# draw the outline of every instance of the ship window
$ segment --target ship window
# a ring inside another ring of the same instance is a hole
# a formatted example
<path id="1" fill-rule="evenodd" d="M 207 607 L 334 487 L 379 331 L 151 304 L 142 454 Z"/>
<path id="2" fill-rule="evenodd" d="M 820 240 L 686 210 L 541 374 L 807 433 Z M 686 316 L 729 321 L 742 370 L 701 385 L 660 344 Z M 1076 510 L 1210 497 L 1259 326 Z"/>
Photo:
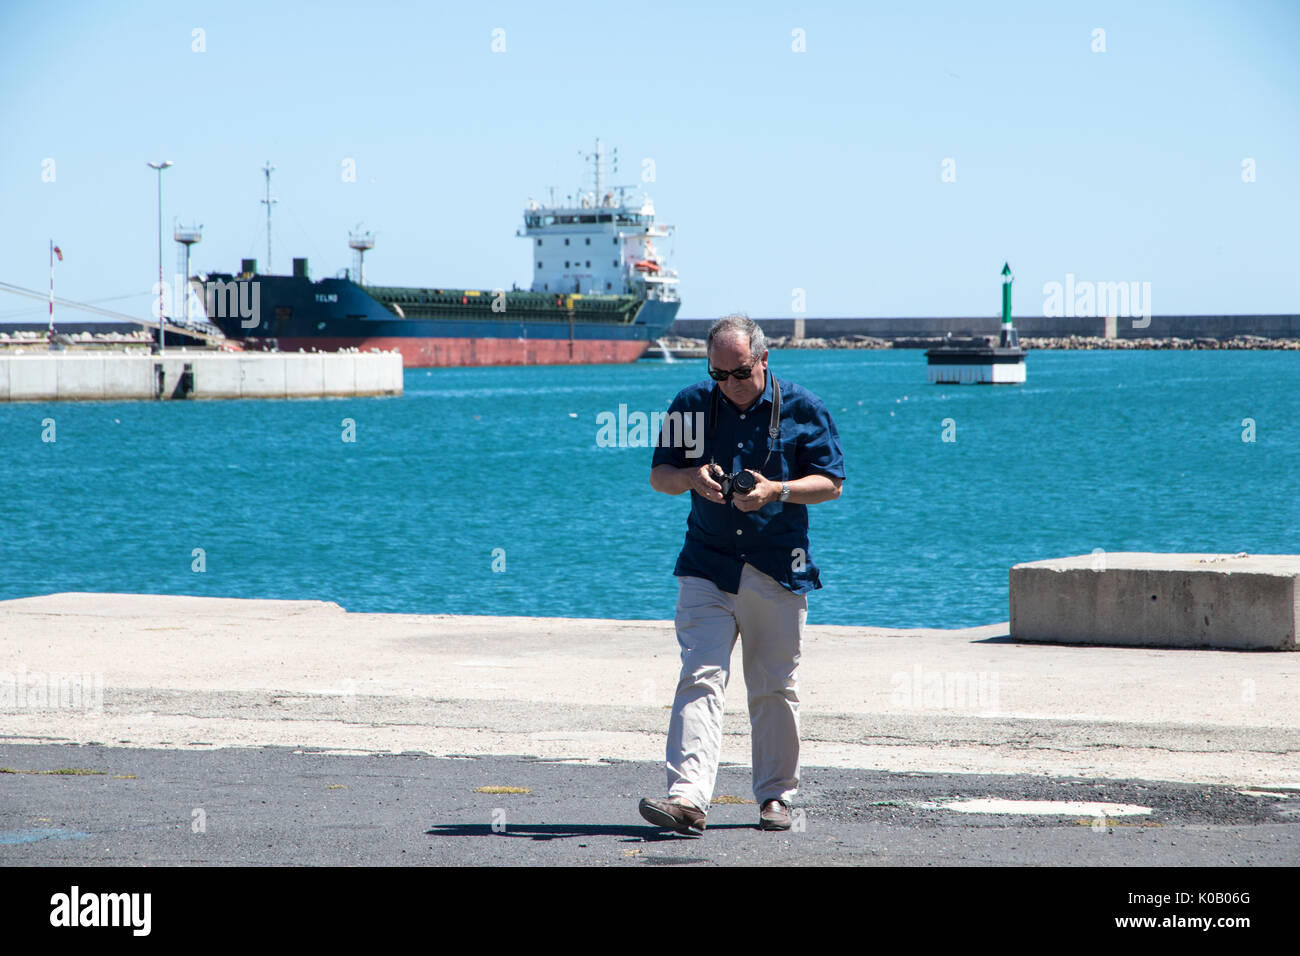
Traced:
<path id="1" fill-rule="evenodd" d="M 590 260 L 586 260 L 585 265 L 585 267 L 590 268 L 591 264 Z"/>
<path id="2" fill-rule="evenodd" d="M 612 241 L 614 245 L 618 245 L 618 239 L 616 236 Z"/>
<path id="3" fill-rule="evenodd" d="M 544 283 L 544 291 L 549 291 L 549 285 L 548 283 Z"/>
<path id="4" fill-rule="evenodd" d="M 589 237 L 585 239 L 585 244 L 590 246 L 591 242 L 591 241 Z"/>
<path id="5" fill-rule="evenodd" d="M 606 290 L 608 290 L 611 288 L 611 284 L 608 282 L 606 282 Z"/>
<path id="6" fill-rule="evenodd" d="M 543 240 L 540 238 L 537 239 L 537 244 L 539 247 L 543 245 Z"/>
<path id="7" fill-rule="evenodd" d="M 570 267 L 570 261 L 566 260 L 565 263 L 565 267 L 566 269 Z"/>
<path id="8" fill-rule="evenodd" d="M 538 261 L 537 266 L 538 269 L 542 269 L 544 264 L 540 261 Z"/>
<path id="9" fill-rule="evenodd" d="M 565 244 L 567 247 L 570 243 L 570 240 L 567 238 L 565 238 Z"/>
<path id="10" fill-rule="evenodd" d="M 612 263 L 614 267 L 617 267 L 618 265 L 618 261 L 614 259 Z"/>

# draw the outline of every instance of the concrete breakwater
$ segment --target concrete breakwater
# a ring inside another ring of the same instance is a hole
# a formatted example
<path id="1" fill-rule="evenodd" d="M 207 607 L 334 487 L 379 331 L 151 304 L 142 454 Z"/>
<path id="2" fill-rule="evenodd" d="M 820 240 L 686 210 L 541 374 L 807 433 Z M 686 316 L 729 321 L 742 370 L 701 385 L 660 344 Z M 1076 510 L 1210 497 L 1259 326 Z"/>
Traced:
<path id="1" fill-rule="evenodd" d="M 1238 315 L 1152 315 L 1148 317 L 1067 316 L 1059 317 L 1039 315 L 1013 316 L 1013 323 L 1023 341 L 1025 337 L 1039 338 L 1182 339 L 1228 339 L 1253 337 L 1300 340 L 1300 314 L 1246 314 Z M 769 337 L 841 339 L 863 337 L 886 339 L 999 334 L 1001 317 L 991 315 L 968 317 L 842 318 L 754 318 Z M 671 335 L 700 338 L 707 334 L 711 319 L 677 319 L 670 330 Z"/>
<path id="2" fill-rule="evenodd" d="M 1019 344 L 1026 349 L 1063 350 L 1285 350 L 1300 351 L 1300 338 L 1273 338 L 1245 335 L 1228 338 L 1110 338 L 1078 335 L 1050 337 L 1022 336 Z M 768 337 L 770 348 L 785 349 L 926 349 L 938 347 L 946 341 L 945 337 L 905 337 L 885 338 L 864 335 L 795 338 L 791 336 Z M 688 357 L 692 350 L 698 351 L 702 358 L 705 340 L 672 336 L 661 340 L 675 357 Z"/>
<path id="3" fill-rule="evenodd" d="M 1300 339 L 1272 338 L 1257 336 L 1236 336 L 1224 339 L 1210 338 L 1163 338 L 1111 339 L 1076 336 L 1042 338 L 1038 337 L 1020 338 L 1022 347 L 1033 349 L 1129 350 L 1140 349 L 1171 350 L 1300 350 Z"/>
<path id="4" fill-rule="evenodd" d="M 0 401 L 69 401 L 288 398 L 401 395 L 403 387 L 403 364 L 400 354 L 392 352 L 284 353 L 231 353 L 181 350 L 152 354 L 121 354 L 86 352 L 51 352 L 0 355 Z"/>

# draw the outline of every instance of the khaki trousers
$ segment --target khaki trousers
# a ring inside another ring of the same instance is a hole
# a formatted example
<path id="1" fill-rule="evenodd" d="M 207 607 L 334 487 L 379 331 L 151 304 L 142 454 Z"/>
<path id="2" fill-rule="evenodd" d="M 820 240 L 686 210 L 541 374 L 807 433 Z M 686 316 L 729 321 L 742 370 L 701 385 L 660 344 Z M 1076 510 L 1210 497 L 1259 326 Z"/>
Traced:
<path id="1" fill-rule="evenodd" d="M 737 595 L 726 592 L 704 578 L 679 576 L 679 595 L 675 620 L 682 664 L 670 721 L 666 751 L 668 794 L 680 796 L 707 812 L 712 799 L 721 748 L 725 695 L 733 646 L 740 635 L 752 741 L 753 793 L 759 804 L 774 798 L 790 802 L 798 787 L 799 731 L 796 671 L 800 656 L 807 605 L 806 596 L 793 594 L 769 576 L 745 564 Z"/>

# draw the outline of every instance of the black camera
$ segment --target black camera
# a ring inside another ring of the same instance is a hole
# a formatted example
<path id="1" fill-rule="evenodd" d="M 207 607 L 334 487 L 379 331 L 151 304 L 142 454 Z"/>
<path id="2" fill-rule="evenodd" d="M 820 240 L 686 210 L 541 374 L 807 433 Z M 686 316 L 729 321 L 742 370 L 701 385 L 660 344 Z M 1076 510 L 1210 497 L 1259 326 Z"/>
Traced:
<path id="1" fill-rule="evenodd" d="M 756 484 L 754 475 L 750 471 L 742 470 L 735 473 L 724 474 L 720 476 L 715 476 L 715 480 L 721 485 L 724 502 L 731 502 L 735 493 L 747 494 L 753 490 Z"/>

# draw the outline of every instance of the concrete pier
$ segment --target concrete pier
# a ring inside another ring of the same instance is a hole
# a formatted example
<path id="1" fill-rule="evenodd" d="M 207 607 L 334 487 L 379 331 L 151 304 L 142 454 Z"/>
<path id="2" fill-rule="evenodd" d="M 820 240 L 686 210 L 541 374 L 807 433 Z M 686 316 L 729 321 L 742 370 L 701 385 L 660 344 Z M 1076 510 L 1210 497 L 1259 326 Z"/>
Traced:
<path id="1" fill-rule="evenodd" d="M 1265 555 L 1100 553 L 1018 564 L 1010 570 L 1010 626 L 1012 639 L 1042 642 L 1195 648 L 1296 650 L 1300 608 L 1300 555 Z"/>
<path id="2" fill-rule="evenodd" d="M 672 620 L 654 621 L 351 613 L 329 602 L 67 592 L 0 602 L 0 714 L 7 744 L 59 742 L 195 750 L 249 746 L 320 748 L 343 753 L 513 754 L 563 761 L 664 761 L 664 740 L 681 661 Z M 1300 789 L 1294 753 L 1300 748 L 1300 711 L 1293 705 L 1300 655 L 1015 644 L 1001 623 L 962 630 L 808 626 L 799 685 L 804 766 L 881 769 L 899 772 L 1009 773 L 1201 782 Z M 723 759 L 745 763 L 752 752 L 738 648 L 727 696 Z"/>
<path id="3" fill-rule="evenodd" d="M 0 401 L 106 401 L 160 399 L 230 399 L 400 395 L 403 388 L 403 362 L 397 352 L 284 353 L 169 350 L 160 355 L 80 352 L 44 352 L 0 355 Z"/>

